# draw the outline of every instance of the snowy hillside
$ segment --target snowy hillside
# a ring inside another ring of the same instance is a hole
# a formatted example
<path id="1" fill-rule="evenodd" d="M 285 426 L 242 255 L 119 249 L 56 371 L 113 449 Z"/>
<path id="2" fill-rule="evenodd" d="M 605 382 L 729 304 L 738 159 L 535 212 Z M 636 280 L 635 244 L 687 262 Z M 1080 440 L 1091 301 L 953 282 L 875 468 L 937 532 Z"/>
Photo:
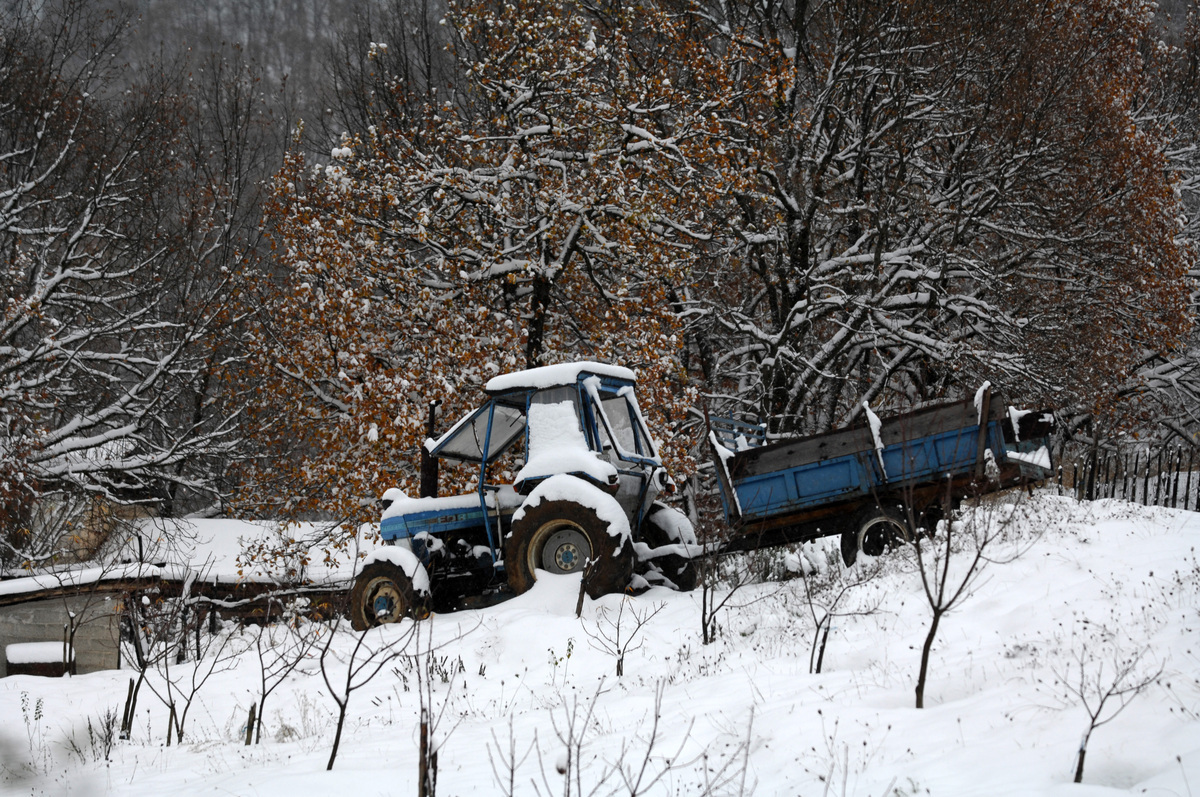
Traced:
<path id="1" fill-rule="evenodd" d="M 574 617 L 578 580 L 544 576 L 530 593 L 489 609 L 434 616 L 413 639 L 411 624 L 368 632 L 362 641 L 371 650 L 393 642 L 402 653 L 350 697 L 341 745 L 332 772 L 327 772 L 337 709 L 321 673 L 317 648 L 268 696 L 263 743 L 243 747 L 247 714 L 261 687 L 255 629 L 225 628 L 230 647 L 246 651 L 217 666 L 189 709 L 184 741 L 167 747 L 167 712 L 149 687 L 163 688 L 158 674 L 141 691 L 130 741 L 116 741 L 104 761 L 103 714 L 121 714 L 131 672 L 112 671 L 59 680 L 20 676 L 0 680 L 0 791 L 16 794 L 416 795 L 422 682 L 428 689 L 439 750 L 438 795 L 538 794 L 979 795 L 1200 794 L 1200 514 L 1140 507 L 1112 500 L 1085 505 L 1045 492 L 979 509 L 965 521 L 1002 532 L 973 591 L 942 622 L 934 643 L 925 709 L 914 709 L 914 683 L 931 613 L 910 553 L 879 562 L 880 575 L 851 590 L 838 605 L 820 674 L 809 674 L 815 625 L 802 578 L 770 580 L 741 588 L 718 616 L 719 639 L 707 647 L 700 643 L 700 591 L 684 595 L 656 589 L 637 597 L 586 601 L 582 621 Z M 1108 700 L 1090 741 L 1081 787 L 1072 784 L 1080 741 L 1090 724 L 1081 696 L 1093 705 L 1106 688 L 1133 684 L 1141 689 Z M 359 637 L 342 625 L 325 664 L 336 688 Z M 818 615 L 838 582 L 828 571 L 813 576 Z M 785 552 L 745 565 L 780 574 Z M 628 645 L 623 677 L 616 677 L 615 641 L 620 616 L 620 645 Z M 812 546 L 791 561 L 825 566 L 822 549 Z M 189 682 L 194 663 L 170 667 Z M 954 555 L 951 580 L 966 559 L 967 552 Z M 1131 671 L 1119 681 L 1120 663 L 1136 659 Z"/>

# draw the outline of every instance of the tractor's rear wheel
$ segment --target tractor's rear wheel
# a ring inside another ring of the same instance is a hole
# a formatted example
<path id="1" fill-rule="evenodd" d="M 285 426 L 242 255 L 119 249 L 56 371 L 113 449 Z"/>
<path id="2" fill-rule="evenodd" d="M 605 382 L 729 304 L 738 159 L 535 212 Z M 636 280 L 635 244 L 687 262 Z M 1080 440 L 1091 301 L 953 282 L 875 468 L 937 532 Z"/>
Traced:
<path id="1" fill-rule="evenodd" d="M 428 615 L 428 609 L 422 596 L 417 593 L 410 578 L 396 565 L 386 561 L 377 561 L 365 566 L 357 578 L 351 593 L 351 624 L 354 629 L 360 631 L 380 625 L 397 622 L 405 617 L 421 620 Z"/>
<path id="2" fill-rule="evenodd" d="M 533 587 L 537 569 L 556 574 L 584 573 L 584 587 L 588 595 L 594 599 L 608 593 L 621 592 L 629 585 L 633 568 L 632 548 L 625 537 L 610 534 L 610 524 L 600 518 L 595 509 L 569 500 L 544 500 L 536 505 L 526 508 L 520 518 L 514 521 L 506 541 L 505 562 L 509 586 L 515 594 L 522 594 Z"/>

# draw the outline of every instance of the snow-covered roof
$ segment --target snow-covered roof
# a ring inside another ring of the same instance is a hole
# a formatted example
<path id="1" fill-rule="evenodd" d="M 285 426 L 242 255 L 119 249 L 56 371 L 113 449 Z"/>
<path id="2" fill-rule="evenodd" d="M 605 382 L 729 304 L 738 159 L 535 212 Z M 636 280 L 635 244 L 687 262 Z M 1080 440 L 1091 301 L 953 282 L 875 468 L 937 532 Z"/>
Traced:
<path id="1" fill-rule="evenodd" d="M 498 376 L 490 380 L 485 387 L 485 391 L 492 394 L 518 389 L 541 389 L 577 383 L 580 374 L 593 374 L 632 382 L 636 381 L 635 374 L 628 368 L 595 362 L 584 361 L 545 366 Z"/>
<path id="2" fill-rule="evenodd" d="M 326 540 L 341 533 L 327 524 L 266 522 L 227 519 L 178 519 L 150 518 L 139 521 L 137 534 L 133 534 L 121 545 L 114 562 L 96 562 L 55 573 L 43 573 L 0 581 L 0 597 L 65 587 L 84 586 L 100 581 L 159 577 L 182 580 L 192 576 L 208 583 L 280 583 L 302 578 L 310 584 L 345 584 L 354 577 L 358 554 L 375 549 L 373 526 L 360 527 L 348 549 L 328 548 Z M 278 557 L 247 557 L 256 550 L 283 552 Z M 140 561 L 120 562 L 140 556 Z"/>

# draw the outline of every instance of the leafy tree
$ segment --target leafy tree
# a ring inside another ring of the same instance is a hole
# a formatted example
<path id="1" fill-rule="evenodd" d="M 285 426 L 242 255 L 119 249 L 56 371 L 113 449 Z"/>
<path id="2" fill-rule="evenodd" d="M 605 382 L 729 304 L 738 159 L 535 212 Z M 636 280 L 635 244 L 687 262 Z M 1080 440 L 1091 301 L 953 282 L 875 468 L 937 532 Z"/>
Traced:
<path id="1" fill-rule="evenodd" d="M 392 82 L 393 99 L 372 106 L 373 123 L 333 147 L 329 165 L 313 167 L 295 151 L 277 180 L 274 211 L 285 280 L 261 283 L 263 373 L 271 380 L 265 407 L 289 409 L 276 421 L 276 440 L 304 442 L 295 456 L 272 467 L 279 480 L 305 486 L 277 504 L 292 512 L 331 506 L 346 517 L 384 481 L 414 486 L 411 460 L 424 431 L 427 402 L 444 396 L 451 416 L 476 401 L 473 388 L 498 372 L 584 357 L 620 362 L 642 371 L 653 428 L 668 429 L 683 419 L 688 397 L 679 357 L 682 341 L 677 302 L 696 254 L 711 236 L 708 206 L 718 204 L 712 179 L 721 165 L 717 108 L 732 99 L 723 73 L 671 68 L 708 57 L 708 47 L 692 37 L 688 22 L 649 5 L 593 16 L 558 4 L 529 1 L 517 9 L 488 2 L 453 4 L 448 18 L 463 85 L 414 97 L 407 83 Z M 282 494 L 259 472 L 257 498 L 269 502 Z"/>
<path id="2" fill-rule="evenodd" d="M 1195 256 L 1177 234 L 1180 209 L 1159 123 L 1135 120 L 1135 97 L 1145 69 L 1136 47 L 1151 23 L 1150 7 L 1142 3 L 989 2 L 976 5 L 868 1 L 812 5 L 724 4 L 708 13 L 758 81 L 728 120 L 754 184 L 728 193 L 730 234 L 695 304 L 717 389 L 737 396 L 734 404 L 771 421 L 773 432 L 816 432 L 857 417 L 863 399 L 902 403 L 938 397 L 984 380 L 1016 386 L 1031 400 L 1069 401 L 1092 413 L 1108 410 L 1147 351 L 1170 351 L 1187 328 L 1185 275 Z"/>

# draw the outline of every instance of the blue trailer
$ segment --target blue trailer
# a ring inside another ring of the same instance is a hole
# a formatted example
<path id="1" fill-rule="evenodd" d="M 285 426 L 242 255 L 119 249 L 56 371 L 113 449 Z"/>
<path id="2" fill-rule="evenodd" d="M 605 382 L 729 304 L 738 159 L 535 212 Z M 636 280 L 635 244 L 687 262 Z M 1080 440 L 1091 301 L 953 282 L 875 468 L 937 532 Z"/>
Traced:
<path id="1" fill-rule="evenodd" d="M 735 421 L 713 419 L 710 440 L 726 517 L 735 534 L 728 547 L 734 551 L 840 534 L 843 559 L 851 565 L 860 553 L 876 555 L 898 540 L 908 539 L 915 529 L 932 525 L 947 507 L 956 508 L 963 499 L 1047 478 L 1052 472 L 1049 437 L 1053 428 L 1053 414 L 1012 409 L 986 385 L 973 399 L 927 407 L 881 420 L 866 407 L 866 423 L 853 427 L 767 445 L 761 428 Z"/>

